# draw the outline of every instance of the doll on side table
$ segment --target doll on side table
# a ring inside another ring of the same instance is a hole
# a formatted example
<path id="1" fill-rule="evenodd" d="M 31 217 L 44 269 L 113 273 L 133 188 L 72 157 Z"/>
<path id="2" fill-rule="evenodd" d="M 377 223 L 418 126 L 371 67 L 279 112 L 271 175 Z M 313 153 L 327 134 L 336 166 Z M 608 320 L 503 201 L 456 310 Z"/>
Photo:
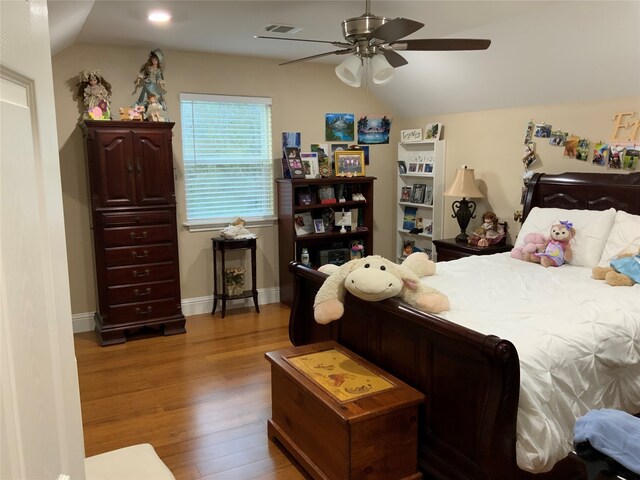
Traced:
<path id="1" fill-rule="evenodd" d="M 483 223 L 468 237 L 468 245 L 475 245 L 479 247 L 485 247 L 499 243 L 505 236 L 504 227 L 499 223 L 498 218 L 495 213 L 491 211 L 486 211 L 482 217 Z"/>

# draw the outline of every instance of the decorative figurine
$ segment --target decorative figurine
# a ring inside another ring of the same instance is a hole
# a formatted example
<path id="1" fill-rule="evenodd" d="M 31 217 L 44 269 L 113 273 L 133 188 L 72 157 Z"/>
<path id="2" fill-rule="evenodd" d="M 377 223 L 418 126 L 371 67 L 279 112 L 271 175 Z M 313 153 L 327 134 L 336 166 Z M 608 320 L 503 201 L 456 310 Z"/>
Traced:
<path id="1" fill-rule="evenodd" d="M 110 120 L 111 116 L 109 108 L 109 103 L 111 96 L 111 86 L 102 76 L 99 70 L 95 69 L 83 70 L 80 74 L 78 83 L 77 98 L 82 98 L 84 107 L 83 114 L 83 118 L 95 120 Z"/>
<path id="2" fill-rule="evenodd" d="M 145 117 L 148 121 L 155 122 L 162 122 L 166 121 L 165 117 L 163 116 L 164 112 L 163 106 L 159 104 L 156 95 L 152 94 L 148 96 L 149 103 L 147 107 Z"/>
<path id="3" fill-rule="evenodd" d="M 164 111 L 166 111 L 166 107 L 164 99 L 164 95 L 166 92 L 164 88 L 165 83 L 163 75 L 164 61 L 163 53 L 160 49 L 156 49 L 150 52 L 147 62 L 143 64 L 135 81 L 134 95 L 139 86 L 143 86 L 137 101 L 133 106 L 141 105 L 146 108 L 150 102 L 150 96 L 154 95 L 157 101 Z"/>
<path id="4" fill-rule="evenodd" d="M 491 211 L 487 211 L 482 215 L 483 224 L 476 229 L 468 239 L 468 243 L 471 245 L 476 245 L 479 247 L 485 247 L 496 244 L 504 238 L 506 234 L 502 225 L 499 223 L 498 218 L 495 213 Z"/>

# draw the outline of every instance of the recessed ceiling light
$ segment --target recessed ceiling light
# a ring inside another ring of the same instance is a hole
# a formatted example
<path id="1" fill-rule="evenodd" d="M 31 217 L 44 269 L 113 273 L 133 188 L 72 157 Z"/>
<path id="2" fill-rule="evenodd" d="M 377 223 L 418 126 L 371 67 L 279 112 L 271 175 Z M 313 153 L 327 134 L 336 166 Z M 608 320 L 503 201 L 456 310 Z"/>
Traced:
<path id="1" fill-rule="evenodd" d="M 148 16 L 148 20 L 155 23 L 163 23 L 167 22 L 171 19 L 171 15 L 168 12 L 164 11 L 152 11 Z"/>

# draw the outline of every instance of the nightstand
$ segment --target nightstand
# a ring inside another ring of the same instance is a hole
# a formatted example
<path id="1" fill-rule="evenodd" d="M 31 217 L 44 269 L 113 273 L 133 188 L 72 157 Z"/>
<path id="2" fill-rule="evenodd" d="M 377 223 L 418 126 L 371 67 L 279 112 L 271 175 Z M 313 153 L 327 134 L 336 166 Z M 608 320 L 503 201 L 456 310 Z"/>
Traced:
<path id="1" fill-rule="evenodd" d="M 508 252 L 513 248 L 513 245 L 506 244 L 502 245 L 491 245 L 487 247 L 480 247 L 456 242 L 454 238 L 449 239 L 435 240 L 432 242 L 435 246 L 437 257 L 437 261 L 444 261 L 453 260 L 469 256 L 480 255 L 489 255 L 497 253 Z"/>

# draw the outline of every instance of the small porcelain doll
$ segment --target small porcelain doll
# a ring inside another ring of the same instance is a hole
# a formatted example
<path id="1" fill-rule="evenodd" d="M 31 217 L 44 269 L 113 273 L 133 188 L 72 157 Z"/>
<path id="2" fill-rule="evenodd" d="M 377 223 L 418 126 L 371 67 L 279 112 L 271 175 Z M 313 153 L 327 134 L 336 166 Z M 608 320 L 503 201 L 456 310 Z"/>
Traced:
<path id="1" fill-rule="evenodd" d="M 498 218 L 495 213 L 491 211 L 487 211 L 482 215 L 483 224 L 475 230 L 473 234 L 468 239 L 468 243 L 472 245 L 476 245 L 480 247 L 486 247 L 497 243 L 504 238 L 505 234 L 503 226 L 498 222 Z"/>
<path id="2" fill-rule="evenodd" d="M 111 86 L 102 76 L 99 70 L 94 69 L 92 70 L 84 70 L 80 75 L 78 85 L 77 96 L 83 100 L 84 109 L 83 118 L 98 120 L 110 120 L 109 102 L 111 97 Z"/>
<path id="3" fill-rule="evenodd" d="M 146 120 L 153 122 L 162 122 L 166 121 L 164 116 L 164 111 L 163 106 L 159 104 L 156 95 L 149 95 L 148 99 L 149 103 L 146 110 Z"/>

